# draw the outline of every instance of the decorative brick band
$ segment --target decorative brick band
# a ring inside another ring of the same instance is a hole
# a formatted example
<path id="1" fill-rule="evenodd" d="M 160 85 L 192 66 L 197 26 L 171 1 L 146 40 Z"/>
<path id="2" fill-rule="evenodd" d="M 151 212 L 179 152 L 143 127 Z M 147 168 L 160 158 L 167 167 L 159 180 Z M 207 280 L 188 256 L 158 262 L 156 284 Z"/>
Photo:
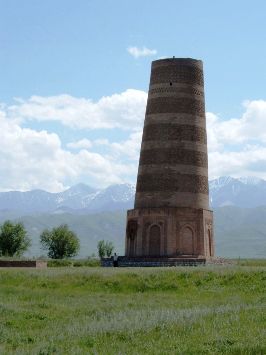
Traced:
<path id="1" fill-rule="evenodd" d="M 198 151 L 205 153 L 207 153 L 207 146 L 208 145 L 195 142 L 188 141 L 184 141 L 180 142 L 175 140 L 171 140 L 167 141 L 148 141 L 142 142 L 141 149 L 142 150 L 160 148 L 164 149 L 168 148 L 179 149 L 184 149 Z"/>
<path id="2" fill-rule="evenodd" d="M 174 82 L 183 83 L 193 85 L 197 85 L 204 86 L 203 71 L 195 66 L 185 65 L 181 65 L 177 64 L 175 65 L 164 66 L 156 67 L 152 67 L 150 84 L 153 85 L 153 84 L 162 83 L 169 82 L 167 83 Z"/>
<path id="3" fill-rule="evenodd" d="M 188 141 L 197 142 L 203 144 L 207 144 L 207 138 L 206 129 L 198 126 L 177 124 L 172 124 L 156 123 L 154 124 L 145 124 L 144 128 L 143 133 L 142 141 L 169 141 L 173 140 L 180 141 Z"/>
<path id="4" fill-rule="evenodd" d="M 167 96 L 169 97 L 164 97 L 150 98 L 147 103 L 147 107 L 146 112 L 147 115 L 151 114 L 162 113 L 182 113 L 193 114 L 193 115 L 205 117 L 205 110 L 204 101 L 199 100 L 195 100 L 194 98 Z"/>
<path id="5" fill-rule="evenodd" d="M 202 61 L 197 59 L 191 58 L 167 58 L 163 59 L 159 59 L 152 62 L 152 68 L 154 68 L 164 66 L 168 66 L 166 67 L 172 66 L 183 65 L 195 67 L 200 68 L 198 69 L 203 70 L 203 65 Z"/>
<path id="6" fill-rule="evenodd" d="M 209 193 L 208 186 L 208 177 L 199 175 L 179 174 L 174 174 L 168 171 L 163 170 L 163 174 L 148 174 L 138 175 L 137 185 L 136 192 L 157 192 L 161 191 L 184 192 L 207 194 Z"/>
<path id="7" fill-rule="evenodd" d="M 158 149 L 158 148 L 141 151 L 139 165 L 156 164 L 162 164 L 162 174 L 164 174 L 163 164 L 176 164 L 191 165 L 208 168 L 208 158 L 206 153 L 201 152 L 192 150 L 180 149 L 169 148 L 163 149 L 164 148 Z"/>
<path id="8" fill-rule="evenodd" d="M 165 114 L 157 114 L 147 115 L 144 122 L 144 125 L 155 124 L 160 124 L 158 123 L 172 125 L 178 124 L 183 125 L 190 125 L 197 126 L 201 127 L 205 129 L 206 127 L 206 119 L 205 117 L 201 117 L 199 116 L 195 117 L 195 115 L 185 113 L 179 114 L 167 113 L 163 113 Z"/>
<path id="9" fill-rule="evenodd" d="M 209 194 L 194 193 L 188 192 L 183 192 L 175 191 L 177 192 L 169 191 L 155 191 L 153 192 L 136 192 L 134 208 L 142 209 L 145 208 L 159 208 L 159 209 L 167 207 L 187 207 L 191 208 L 192 207 L 198 209 L 209 209 Z"/>
<path id="10" fill-rule="evenodd" d="M 200 167 L 192 165 L 185 165 L 175 164 L 177 165 L 169 164 L 164 164 L 163 167 L 164 171 L 169 171 L 173 173 L 175 175 L 179 174 L 200 175 L 208 177 L 208 172 L 206 168 L 204 167 Z M 161 165 L 153 164 L 149 165 L 140 165 L 138 170 L 138 174 L 140 175 L 144 175 L 148 173 L 151 174 L 157 174 L 162 175 L 162 167 Z"/>
<path id="11" fill-rule="evenodd" d="M 188 94 L 192 96 L 199 96 L 202 98 L 204 98 L 204 92 L 199 90 L 192 87 L 181 87 L 183 88 L 172 86 L 168 86 L 170 87 L 162 87 L 154 88 L 149 90 L 149 94 L 153 95 L 154 94 L 176 93 L 181 94 L 181 93 Z"/>

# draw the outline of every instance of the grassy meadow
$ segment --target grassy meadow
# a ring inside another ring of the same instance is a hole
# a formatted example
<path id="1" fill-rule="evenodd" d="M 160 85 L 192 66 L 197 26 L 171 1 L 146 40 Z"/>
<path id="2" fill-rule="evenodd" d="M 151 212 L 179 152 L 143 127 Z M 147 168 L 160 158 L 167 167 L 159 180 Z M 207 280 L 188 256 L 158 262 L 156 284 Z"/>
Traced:
<path id="1" fill-rule="evenodd" d="M 266 261 L 255 261 L 242 261 L 230 266 L 220 266 L 165 268 L 130 268 L 71 267 L 49 268 L 44 270 L 26 269 L 0 269 L 0 354 L 187 354 L 266 354 L 265 316 L 266 294 Z"/>

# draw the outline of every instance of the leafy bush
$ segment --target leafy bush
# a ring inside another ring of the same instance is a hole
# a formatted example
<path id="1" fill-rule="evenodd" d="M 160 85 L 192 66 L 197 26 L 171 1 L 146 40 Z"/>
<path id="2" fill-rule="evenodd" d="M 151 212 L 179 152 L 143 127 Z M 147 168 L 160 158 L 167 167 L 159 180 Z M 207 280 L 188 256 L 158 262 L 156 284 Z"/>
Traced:
<path id="1" fill-rule="evenodd" d="M 92 267 L 96 267 L 100 266 L 100 262 L 99 259 L 92 259 L 78 260 L 60 259 L 51 259 L 53 260 L 48 260 L 47 265 L 49 267 Z"/>
<path id="2" fill-rule="evenodd" d="M 96 267 L 100 266 L 100 261 L 97 259 L 89 259 L 85 260 L 78 260 L 73 262 L 73 266 L 76 267 L 85 267 L 83 266 L 90 267 Z"/>
<path id="3" fill-rule="evenodd" d="M 22 223 L 13 223 L 10 221 L 5 221 L 0 227 L 0 253 L 4 256 L 19 256 L 23 254 L 27 250 L 31 243 L 30 239 L 28 238 L 27 233 Z"/>
<path id="4" fill-rule="evenodd" d="M 48 260 L 47 265 L 49 267 L 63 267 L 72 266 L 72 262 L 71 260 L 63 259 L 54 259 L 52 260 Z"/>

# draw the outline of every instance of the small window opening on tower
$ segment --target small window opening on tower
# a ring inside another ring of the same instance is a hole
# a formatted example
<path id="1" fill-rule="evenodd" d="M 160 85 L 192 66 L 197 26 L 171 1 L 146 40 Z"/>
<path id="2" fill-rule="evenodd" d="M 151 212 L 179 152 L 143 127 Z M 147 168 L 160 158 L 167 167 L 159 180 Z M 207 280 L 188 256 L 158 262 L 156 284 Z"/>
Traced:
<path id="1" fill-rule="evenodd" d="M 172 82 L 170 80 L 170 86 L 172 86 Z"/>

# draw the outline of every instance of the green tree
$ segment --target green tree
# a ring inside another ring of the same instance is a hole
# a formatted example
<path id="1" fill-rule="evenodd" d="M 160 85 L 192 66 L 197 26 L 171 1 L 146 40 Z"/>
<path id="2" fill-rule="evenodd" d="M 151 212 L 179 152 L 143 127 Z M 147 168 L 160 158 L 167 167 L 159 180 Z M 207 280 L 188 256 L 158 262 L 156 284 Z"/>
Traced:
<path id="1" fill-rule="evenodd" d="M 106 253 L 105 246 L 105 242 L 104 240 L 100 240 L 97 245 L 98 253 L 99 257 L 102 258 L 104 257 Z"/>
<path id="2" fill-rule="evenodd" d="M 43 231 L 40 237 L 40 241 L 43 249 L 48 250 L 48 256 L 53 259 L 62 259 L 67 257 L 71 257 L 77 255 L 80 248 L 79 240 L 75 233 L 69 229 L 69 228 L 66 224 L 54 228 L 50 231 L 47 229 Z"/>
<path id="3" fill-rule="evenodd" d="M 22 223 L 13 223 L 8 220 L 3 223 L 0 227 L 0 251 L 2 255 L 7 256 L 19 256 L 23 254 L 27 250 L 31 244 L 31 242 L 27 235 L 27 233 Z"/>
<path id="4" fill-rule="evenodd" d="M 112 242 L 108 241 L 100 240 L 97 245 L 98 250 L 98 254 L 100 258 L 102 258 L 106 256 L 109 257 L 112 255 L 114 248 L 114 246 Z"/>
<path id="5" fill-rule="evenodd" d="M 113 243 L 110 241 L 106 241 L 105 245 L 105 249 L 107 257 L 111 257 L 112 253 L 113 253 L 114 247 Z"/>

